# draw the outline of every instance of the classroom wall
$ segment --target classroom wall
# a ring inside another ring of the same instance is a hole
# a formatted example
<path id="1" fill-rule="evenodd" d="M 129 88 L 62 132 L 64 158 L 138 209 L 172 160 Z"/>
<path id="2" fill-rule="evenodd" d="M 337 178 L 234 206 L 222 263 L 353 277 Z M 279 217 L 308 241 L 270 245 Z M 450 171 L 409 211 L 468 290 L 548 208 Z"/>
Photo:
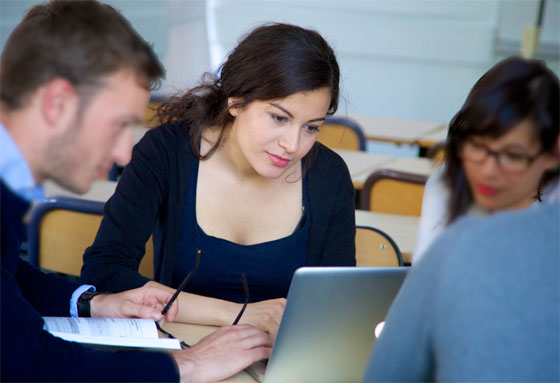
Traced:
<path id="1" fill-rule="evenodd" d="M 345 0 L 109 0 L 110 4 L 121 10 L 143 36 L 151 42 L 168 70 L 167 80 L 159 93 L 169 93 L 194 85 L 203 72 L 214 70 L 242 35 L 260 23 L 274 21 L 290 22 L 317 29 L 332 43 L 338 55 L 342 72 L 342 93 L 341 114 L 358 113 L 421 120 L 448 122 L 478 77 L 496 61 L 519 51 L 523 27 L 536 18 L 538 0 L 501 1 L 495 0 Z M 547 0 L 540 53 L 556 72 L 560 72 L 558 60 L 559 35 L 559 2 Z M 40 1 L 28 0 L 0 0 L 0 42 L 1 46 L 28 7 Z"/>

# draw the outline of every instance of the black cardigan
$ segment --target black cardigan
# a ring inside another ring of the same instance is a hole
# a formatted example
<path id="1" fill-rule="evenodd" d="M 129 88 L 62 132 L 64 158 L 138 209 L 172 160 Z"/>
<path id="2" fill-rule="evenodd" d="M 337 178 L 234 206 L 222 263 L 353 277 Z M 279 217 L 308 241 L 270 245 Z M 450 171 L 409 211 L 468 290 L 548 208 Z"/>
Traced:
<path id="1" fill-rule="evenodd" d="M 122 291 L 144 285 L 149 280 L 138 273 L 138 266 L 145 252 L 145 244 L 150 235 L 154 233 L 154 280 L 170 286 L 176 260 L 180 226 L 191 166 L 197 160 L 190 149 L 185 126 L 180 124 L 169 124 L 150 130 L 134 148 L 131 162 L 126 168 L 117 186 L 115 193 L 105 205 L 104 216 L 93 245 L 85 251 L 81 281 L 93 284 L 99 289 L 107 291 Z M 307 188 L 311 222 L 307 255 L 307 266 L 355 266 L 355 227 L 354 190 L 346 164 L 337 154 L 317 142 L 309 155 L 313 155 L 307 175 Z"/>

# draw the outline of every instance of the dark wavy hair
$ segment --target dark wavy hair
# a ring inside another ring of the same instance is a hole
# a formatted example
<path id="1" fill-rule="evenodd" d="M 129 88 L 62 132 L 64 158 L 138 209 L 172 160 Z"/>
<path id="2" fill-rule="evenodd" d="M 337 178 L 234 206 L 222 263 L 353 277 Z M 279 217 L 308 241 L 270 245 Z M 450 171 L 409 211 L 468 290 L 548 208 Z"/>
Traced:
<path id="1" fill-rule="evenodd" d="M 557 140 L 559 133 L 559 81 L 555 74 L 540 61 L 518 57 L 511 57 L 498 63 L 482 76 L 473 87 L 463 106 L 450 122 L 445 152 L 445 169 L 443 177 L 451 192 L 448 208 L 449 212 L 448 225 L 467 212 L 473 200 L 469 186 L 465 176 L 460 156 L 460 149 L 466 138 L 473 135 L 497 138 L 506 134 L 523 121 L 529 120 L 540 142 L 543 152 L 555 153 Z M 539 199 L 543 188 L 551 181 L 558 178 L 558 169 L 543 174 L 535 199 Z"/>
<path id="2" fill-rule="evenodd" d="M 258 27 L 245 36 L 236 48 L 232 50 L 226 60 L 218 70 L 219 76 L 205 74 L 200 84 L 182 95 L 169 98 L 158 108 L 157 117 L 163 123 L 179 122 L 185 125 L 191 149 L 199 159 L 207 159 L 215 152 L 222 141 L 228 127 L 234 119 L 229 113 L 231 107 L 244 107 L 252 102 L 284 98 L 295 93 L 326 88 L 330 90 L 331 100 L 327 114 L 331 115 L 336 112 L 338 105 L 340 72 L 336 57 L 333 50 L 321 35 L 316 31 L 289 24 L 275 23 Z M 218 140 L 208 153 L 202 156 L 199 149 L 199 143 L 204 129 L 209 126 L 220 126 L 221 130 Z M 238 104 L 228 106 L 229 97 L 241 99 Z M 305 159 L 310 157 L 310 152 Z"/>

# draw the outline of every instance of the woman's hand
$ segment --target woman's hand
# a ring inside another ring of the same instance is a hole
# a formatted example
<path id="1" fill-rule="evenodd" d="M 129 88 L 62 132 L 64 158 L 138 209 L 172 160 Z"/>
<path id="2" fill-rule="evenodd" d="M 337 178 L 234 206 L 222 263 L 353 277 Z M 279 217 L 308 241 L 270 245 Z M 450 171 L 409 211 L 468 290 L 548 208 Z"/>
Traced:
<path id="1" fill-rule="evenodd" d="M 279 298 L 248 304 L 248 305 L 239 323 L 250 324 L 270 334 L 274 339 L 278 330 L 285 306 L 286 300 L 285 298 Z"/>
<path id="2" fill-rule="evenodd" d="M 178 299 L 180 310 L 175 320 L 179 322 L 206 325 L 222 326 L 227 325 L 231 325 L 234 320 L 242 308 L 242 304 L 182 292 Z M 278 330 L 286 302 L 286 298 L 278 298 L 269 300 L 248 304 L 246 309 L 241 318 L 238 324 L 250 324 L 270 334 L 274 340 Z M 145 286 L 153 287 L 161 289 L 173 294 L 176 290 L 154 281 L 148 281 Z"/>

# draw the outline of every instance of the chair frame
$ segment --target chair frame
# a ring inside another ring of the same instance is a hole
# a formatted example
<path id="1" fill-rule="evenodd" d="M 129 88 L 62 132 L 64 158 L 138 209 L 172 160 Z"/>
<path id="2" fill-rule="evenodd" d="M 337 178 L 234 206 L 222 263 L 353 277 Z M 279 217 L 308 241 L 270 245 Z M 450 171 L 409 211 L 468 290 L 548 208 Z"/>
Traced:
<path id="1" fill-rule="evenodd" d="M 366 143 L 367 141 L 362 129 L 359 124 L 352 120 L 348 118 L 338 117 L 327 117 L 324 122 L 324 124 L 340 125 L 344 125 L 348 127 L 355 132 L 358 138 L 359 144 L 359 151 L 366 151 Z"/>
<path id="2" fill-rule="evenodd" d="M 68 197 L 58 196 L 44 199 L 32 209 L 30 221 L 28 227 L 28 246 L 29 262 L 39 268 L 40 230 L 40 223 L 43 217 L 49 212 L 53 210 L 67 210 L 82 213 L 94 214 L 103 216 L 105 202 L 79 199 Z"/>
<path id="3" fill-rule="evenodd" d="M 404 262 L 402 256 L 402 254 L 397 244 L 396 243 L 388 234 L 381 230 L 371 226 L 366 226 L 358 225 L 357 224 L 356 229 L 364 229 L 373 231 L 379 234 L 387 240 L 395 250 L 398 260 L 399 267 L 400 267 L 404 266 Z"/>
<path id="4" fill-rule="evenodd" d="M 384 179 L 400 180 L 406 182 L 422 185 L 426 184 L 428 177 L 429 176 L 420 174 L 404 172 L 390 169 L 379 169 L 370 174 L 364 184 L 360 192 L 360 210 L 370 210 L 370 193 L 373 186 L 377 181 Z"/>

